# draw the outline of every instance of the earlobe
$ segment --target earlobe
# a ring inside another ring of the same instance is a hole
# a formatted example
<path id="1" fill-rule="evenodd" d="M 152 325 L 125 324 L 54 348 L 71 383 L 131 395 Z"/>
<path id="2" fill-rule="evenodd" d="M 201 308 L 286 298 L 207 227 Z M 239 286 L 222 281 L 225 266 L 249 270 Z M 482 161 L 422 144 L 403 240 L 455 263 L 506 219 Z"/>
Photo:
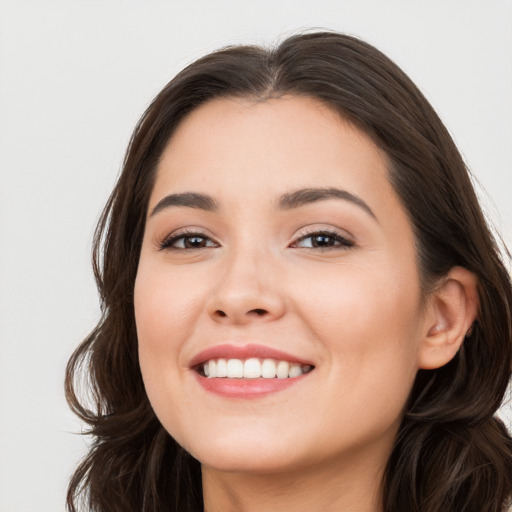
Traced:
<path id="1" fill-rule="evenodd" d="M 418 369 L 434 369 L 445 365 L 455 356 L 477 317 L 479 304 L 477 286 L 477 277 L 467 269 L 460 267 L 454 267 L 442 280 L 439 286 L 433 291 L 428 299 L 425 317 L 424 331 L 418 354 Z"/>

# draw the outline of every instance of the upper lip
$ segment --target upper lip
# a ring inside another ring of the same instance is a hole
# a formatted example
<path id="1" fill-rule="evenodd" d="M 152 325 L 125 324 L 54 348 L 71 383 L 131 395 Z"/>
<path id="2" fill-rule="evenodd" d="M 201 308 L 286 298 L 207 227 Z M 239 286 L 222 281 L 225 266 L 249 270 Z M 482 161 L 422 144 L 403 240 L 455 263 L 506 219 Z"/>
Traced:
<path id="1" fill-rule="evenodd" d="M 298 364 L 314 366 L 312 362 L 305 359 L 289 353 L 266 346 L 257 344 L 236 345 L 228 344 L 222 344 L 205 349 L 194 356 L 190 363 L 190 367 L 195 367 L 209 360 L 222 358 L 227 359 L 239 359 L 243 360 L 251 358 L 266 358 L 285 361 Z"/>

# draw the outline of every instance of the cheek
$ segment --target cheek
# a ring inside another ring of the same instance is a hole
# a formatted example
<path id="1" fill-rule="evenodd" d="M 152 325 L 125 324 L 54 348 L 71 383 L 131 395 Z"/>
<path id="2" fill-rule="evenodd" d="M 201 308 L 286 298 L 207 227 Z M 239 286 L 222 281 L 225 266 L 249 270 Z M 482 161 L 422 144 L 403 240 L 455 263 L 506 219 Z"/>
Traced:
<path id="1" fill-rule="evenodd" d="M 140 351 L 176 351 L 180 347 L 182 339 L 186 339 L 194 325 L 192 320 L 201 304 L 196 287 L 186 279 L 180 279 L 179 273 L 173 274 L 156 266 L 145 266 L 142 261 L 136 279 L 134 292 L 135 314 Z"/>
<path id="2" fill-rule="evenodd" d="M 145 388 L 150 402 L 158 418 L 169 432 L 178 433 L 184 429 L 180 421 L 190 413 L 191 406 L 187 399 L 183 397 L 183 384 L 187 376 L 188 368 L 182 359 L 182 348 L 194 329 L 197 312 L 202 305 L 197 295 L 197 290 L 188 280 L 180 279 L 175 275 L 171 275 L 168 270 L 147 263 L 141 259 L 134 290 L 135 316 L 138 340 L 138 349 L 140 366 Z"/>
<path id="3" fill-rule="evenodd" d="M 303 283 L 298 307 L 313 337 L 322 343 L 325 356 L 341 378 L 352 386 L 357 385 L 381 388 L 389 383 L 390 394 L 394 387 L 401 390 L 412 381 L 416 372 L 416 356 L 422 325 L 419 287 L 415 286 L 415 267 L 408 272 L 397 272 L 392 265 L 347 266 L 336 269 L 327 269 Z"/>
<path id="4" fill-rule="evenodd" d="M 306 281 L 303 277 L 300 285 L 294 294 L 311 321 L 318 326 L 331 327 L 341 334 L 347 331 L 359 331 L 362 335 L 365 331 L 378 330 L 384 335 L 404 329 L 408 325 L 416 325 L 420 319 L 420 296 L 419 287 L 414 284 L 417 280 L 414 269 L 401 272 L 396 269 L 396 265 L 377 265 L 370 262 L 366 265 L 345 265 L 336 267 L 332 266 L 318 270 L 313 274 L 309 270 Z"/>
<path id="5" fill-rule="evenodd" d="M 174 394 L 180 389 L 179 385 L 188 370 L 182 358 L 182 348 L 194 329 L 197 312 L 201 306 L 194 287 L 187 282 L 176 278 L 167 271 L 156 266 L 147 264 L 141 259 L 134 290 L 134 301 L 140 366 L 148 397 L 158 415 L 169 415 L 166 410 L 178 401 Z"/>

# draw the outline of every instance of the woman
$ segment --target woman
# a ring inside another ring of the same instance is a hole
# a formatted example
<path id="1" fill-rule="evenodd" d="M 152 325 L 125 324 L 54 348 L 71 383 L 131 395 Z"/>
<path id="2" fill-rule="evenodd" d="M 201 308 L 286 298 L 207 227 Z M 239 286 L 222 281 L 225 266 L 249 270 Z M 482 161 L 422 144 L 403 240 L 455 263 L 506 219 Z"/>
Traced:
<path id="1" fill-rule="evenodd" d="M 376 49 L 356 38 L 325 32 L 293 36 L 272 50 L 244 46 L 224 49 L 196 61 L 172 80 L 154 100 L 135 129 L 120 177 L 99 224 L 95 244 L 95 271 L 103 305 L 103 319 L 70 359 L 67 375 L 67 396 L 74 411 L 90 426 L 94 443 L 69 484 L 68 509 L 75 512 L 82 495 L 89 511 L 269 511 L 294 510 L 405 512 L 505 511 L 512 492 L 512 441 L 503 424 L 495 417 L 512 372 L 512 287 L 495 242 L 485 222 L 461 156 L 437 115 L 404 73 Z M 75 393 L 77 379 L 85 371 L 95 407 L 85 407 Z"/>

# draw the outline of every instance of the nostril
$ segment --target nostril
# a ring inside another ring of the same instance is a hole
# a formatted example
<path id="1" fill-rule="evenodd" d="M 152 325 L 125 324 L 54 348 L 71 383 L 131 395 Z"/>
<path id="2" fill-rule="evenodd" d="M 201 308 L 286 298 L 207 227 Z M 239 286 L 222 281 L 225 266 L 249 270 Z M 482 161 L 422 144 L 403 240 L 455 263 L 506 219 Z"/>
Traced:
<path id="1" fill-rule="evenodd" d="M 248 312 L 251 313 L 252 313 L 258 316 L 262 316 L 266 314 L 267 312 L 266 310 L 262 309 L 254 309 Z"/>
<path id="2" fill-rule="evenodd" d="M 244 316 L 243 314 L 240 318 L 247 315 L 249 317 L 262 317 L 270 313 L 265 309 L 257 308 L 247 311 Z M 230 318 L 236 321 L 238 317 L 238 313 L 236 311 L 231 315 L 222 310 L 218 309 L 219 310 L 215 310 L 214 314 L 218 319 L 223 318 Z"/>

